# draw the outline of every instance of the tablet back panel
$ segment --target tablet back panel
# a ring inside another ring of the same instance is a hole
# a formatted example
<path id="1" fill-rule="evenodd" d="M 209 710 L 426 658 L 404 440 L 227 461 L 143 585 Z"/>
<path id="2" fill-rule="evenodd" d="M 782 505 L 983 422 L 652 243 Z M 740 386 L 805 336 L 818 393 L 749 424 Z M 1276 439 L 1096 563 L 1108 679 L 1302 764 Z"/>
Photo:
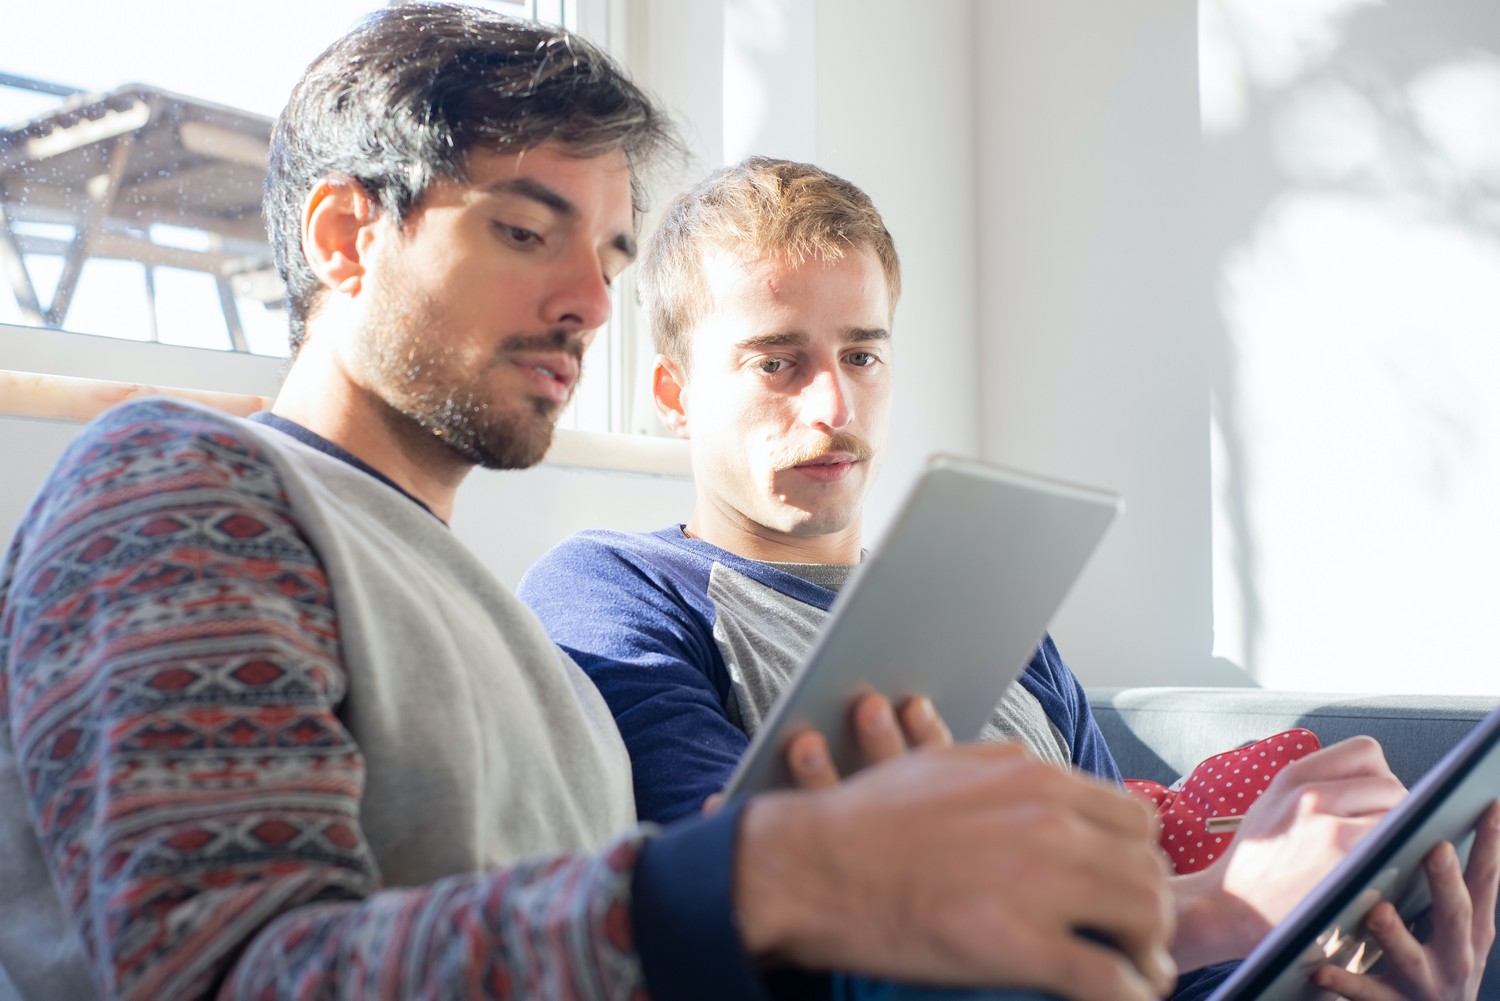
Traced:
<path id="1" fill-rule="evenodd" d="M 916 694 L 929 696 L 959 741 L 976 738 L 1007 687 L 1026 666 L 1057 609 L 1122 505 L 1114 494 L 1047 480 L 970 460 L 934 456 L 886 533 L 839 595 L 807 658 L 766 720 L 726 790 L 732 795 L 789 785 L 783 750 L 787 737 L 810 726 L 825 734 L 843 775 L 856 770 L 861 760 L 848 719 L 848 704 L 855 693 L 872 688 L 896 700 Z"/>
<path id="2" fill-rule="evenodd" d="M 1461 862 L 1466 862 L 1479 815 L 1500 795 L 1500 709 L 1494 710 L 1475 726 L 1474 730 L 1412 787 L 1409 794 L 1282 923 L 1275 927 L 1209 1001 L 1318 1001 L 1335 997 L 1314 987 L 1307 979 L 1315 968 L 1333 958 L 1347 967 L 1367 968 L 1378 956 L 1362 931 L 1363 917 L 1381 900 L 1391 900 L 1409 923 L 1431 904 L 1422 861 L 1433 846 L 1445 840 L 1457 845 Z"/>

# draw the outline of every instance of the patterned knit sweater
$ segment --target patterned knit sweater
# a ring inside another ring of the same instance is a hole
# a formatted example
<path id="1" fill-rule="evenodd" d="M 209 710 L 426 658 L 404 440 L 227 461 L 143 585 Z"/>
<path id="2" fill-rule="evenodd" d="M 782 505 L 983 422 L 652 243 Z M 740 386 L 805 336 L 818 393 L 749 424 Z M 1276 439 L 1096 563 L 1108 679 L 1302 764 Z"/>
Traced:
<path id="1" fill-rule="evenodd" d="M 397 997 L 629 998 L 645 994 L 749 996 L 755 983 L 729 923 L 728 878 L 734 817 L 713 817 L 654 840 L 633 823 L 628 764 L 606 707 L 580 671 L 548 641 L 534 617 L 423 507 L 333 445 L 180 403 L 149 401 L 118 408 L 91 425 L 65 454 L 13 539 L 0 578 L 0 998 Z M 709 873 L 686 897 L 671 875 L 697 867 Z M 676 970 L 679 949 L 702 961 L 698 969 Z"/>

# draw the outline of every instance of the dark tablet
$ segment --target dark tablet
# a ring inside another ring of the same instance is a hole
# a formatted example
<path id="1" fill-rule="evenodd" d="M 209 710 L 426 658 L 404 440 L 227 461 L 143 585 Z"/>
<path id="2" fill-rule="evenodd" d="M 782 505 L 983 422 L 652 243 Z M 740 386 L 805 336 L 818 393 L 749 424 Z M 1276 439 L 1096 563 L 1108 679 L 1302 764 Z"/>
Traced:
<path id="1" fill-rule="evenodd" d="M 1430 850 L 1441 841 L 1453 842 L 1466 864 L 1477 820 L 1500 793 L 1500 708 L 1479 722 L 1473 731 L 1427 772 L 1400 803 L 1281 924 L 1277 925 L 1209 1001 L 1314 1001 L 1337 997 L 1315 987 L 1308 978 L 1316 968 L 1330 962 L 1365 973 L 1379 959 L 1379 949 L 1363 928 L 1363 919 L 1378 902 L 1390 900 L 1410 926 L 1430 907 L 1430 897 L 1423 863 Z"/>
<path id="2" fill-rule="evenodd" d="M 862 762 L 849 719 L 850 702 L 858 692 L 874 689 L 897 701 L 910 695 L 927 695 L 959 741 L 976 738 L 1006 689 L 1027 665 L 1054 614 L 1122 506 L 1117 495 L 948 456 L 935 456 L 912 489 L 885 536 L 841 591 L 804 661 L 773 708 L 725 789 L 731 796 L 790 784 L 783 751 L 790 737 L 812 727 L 824 734 L 842 775 L 855 771 Z"/>

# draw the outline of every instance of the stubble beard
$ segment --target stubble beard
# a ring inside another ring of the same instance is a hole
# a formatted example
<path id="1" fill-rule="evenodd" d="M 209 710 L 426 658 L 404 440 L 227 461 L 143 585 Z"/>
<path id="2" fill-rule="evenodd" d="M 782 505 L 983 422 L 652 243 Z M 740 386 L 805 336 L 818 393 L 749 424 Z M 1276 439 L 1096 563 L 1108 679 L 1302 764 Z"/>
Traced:
<path id="1" fill-rule="evenodd" d="M 581 363 L 582 347 L 575 336 L 562 329 L 539 335 L 513 334 L 505 338 L 495 356 L 473 372 L 465 372 L 464 362 L 453 349 L 427 340 L 413 331 L 440 328 L 416 314 L 409 301 L 387 302 L 372 311 L 375 325 L 370 329 L 361 361 L 367 373 L 384 391 L 381 395 L 402 425 L 434 440 L 467 463 L 489 469 L 523 469 L 537 464 L 550 448 L 557 419 L 564 405 L 538 397 L 492 400 L 494 391 L 485 384 L 496 366 L 511 364 L 504 358 L 507 352 L 542 349 L 570 351 Z"/>

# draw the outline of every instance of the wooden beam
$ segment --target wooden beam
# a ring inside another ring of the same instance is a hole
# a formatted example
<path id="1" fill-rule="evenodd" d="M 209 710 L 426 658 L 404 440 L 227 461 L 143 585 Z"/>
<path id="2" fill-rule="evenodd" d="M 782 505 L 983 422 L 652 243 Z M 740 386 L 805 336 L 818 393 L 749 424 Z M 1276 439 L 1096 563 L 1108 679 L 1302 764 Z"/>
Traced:
<path id="1" fill-rule="evenodd" d="M 124 134 L 115 139 L 109 155 L 108 172 L 100 177 L 92 178 L 90 186 L 91 204 L 88 213 L 78 225 L 53 297 L 46 313 L 47 326 L 63 327 L 83 267 L 90 253 L 92 244 L 115 200 L 132 145 L 132 134 Z"/>
<path id="2" fill-rule="evenodd" d="M 216 281 L 221 307 L 233 350 L 242 353 L 249 353 L 249 348 L 240 318 L 238 308 L 230 281 L 223 277 L 217 277 Z"/>
<path id="3" fill-rule="evenodd" d="M 3 179 L 0 179 L 0 268 L 4 273 L 23 317 L 29 322 L 40 325 L 45 324 L 45 318 L 24 260 L 24 255 L 14 233 L 9 216 Z"/>
<path id="4" fill-rule="evenodd" d="M 103 142 L 129 134 L 143 127 L 150 119 L 152 110 L 147 103 L 137 100 L 124 109 L 108 111 L 96 118 L 81 118 L 74 124 L 58 124 L 46 133 L 28 138 L 18 143 L 0 144 L 0 164 L 12 168 L 31 162 L 43 160 L 93 144 Z"/>

